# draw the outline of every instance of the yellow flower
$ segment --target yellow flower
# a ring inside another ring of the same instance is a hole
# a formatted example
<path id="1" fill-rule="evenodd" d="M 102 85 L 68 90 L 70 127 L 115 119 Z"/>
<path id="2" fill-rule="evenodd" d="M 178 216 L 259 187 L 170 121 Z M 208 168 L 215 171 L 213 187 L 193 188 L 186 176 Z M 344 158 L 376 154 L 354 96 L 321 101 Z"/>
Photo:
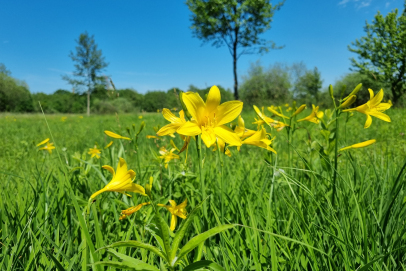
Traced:
<path id="1" fill-rule="evenodd" d="M 164 108 L 162 111 L 163 117 L 167 120 L 172 123 L 166 125 L 160 129 L 157 133 L 158 136 L 163 136 L 171 134 L 174 134 L 179 127 L 186 123 L 185 116 L 184 117 L 184 112 L 182 109 L 179 113 L 179 118 L 174 115 L 169 109 Z"/>
<path id="2" fill-rule="evenodd" d="M 235 128 L 234 131 L 240 138 L 242 140 L 248 137 L 253 135 L 256 131 L 248 129 L 245 128 L 245 123 L 242 117 L 240 115 L 238 118 L 238 124 Z"/>
<path id="3" fill-rule="evenodd" d="M 268 107 L 267 109 L 272 113 L 275 115 L 279 116 L 280 117 L 289 119 L 290 118 L 286 116 L 281 113 L 280 113 L 277 111 L 272 107 Z"/>
<path id="4" fill-rule="evenodd" d="M 303 111 L 306 107 L 306 104 L 302 104 L 292 115 L 291 117 L 293 117 L 297 115 Z"/>
<path id="5" fill-rule="evenodd" d="M 361 148 L 366 147 L 375 143 L 377 141 L 374 139 L 373 139 L 363 142 L 351 145 L 352 146 L 348 146 L 341 149 L 338 151 L 348 150 L 346 149 Z"/>
<path id="6" fill-rule="evenodd" d="M 146 203 L 142 203 L 136 206 L 133 206 L 125 210 L 122 210 L 121 214 L 119 218 L 119 220 L 121 220 L 134 213 L 140 210 L 143 206 L 148 205 L 151 203 L 149 202 L 144 202 Z"/>
<path id="7" fill-rule="evenodd" d="M 147 135 L 146 138 L 149 139 L 158 139 L 158 137 L 156 136 L 151 135 Z"/>
<path id="8" fill-rule="evenodd" d="M 117 173 L 111 166 L 105 165 L 102 167 L 112 173 L 113 177 L 111 181 L 102 189 L 98 191 L 91 195 L 92 200 L 98 195 L 106 191 L 123 193 L 126 192 L 133 192 L 138 193 L 142 195 L 146 195 L 145 193 L 145 189 L 141 186 L 137 184 L 133 183 L 134 177 L 135 179 L 136 173 L 132 170 L 127 170 L 127 165 L 126 161 L 122 158 L 120 158 L 117 168 Z"/>
<path id="9" fill-rule="evenodd" d="M 253 122 L 253 124 L 257 124 L 259 129 L 259 127 L 260 125 L 267 124 L 267 125 L 272 126 L 277 123 L 277 121 L 273 119 L 266 116 L 263 111 L 264 111 L 262 107 L 262 112 L 260 111 L 258 107 L 254 105 L 253 107 L 255 111 L 259 118 L 258 121 L 256 118 L 255 120 L 257 121 Z"/>
<path id="10" fill-rule="evenodd" d="M 289 104 L 287 103 L 286 102 L 285 107 L 289 107 Z"/>
<path id="11" fill-rule="evenodd" d="M 282 122 L 277 121 L 279 122 L 278 123 L 274 125 L 273 124 L 273 128 L 274 128 L 279 132 L 284 128 L 289 126 L 289 125 Z"/>
<path id="12" fill-rule="evenodd" d="M 177 129 L 177 133 L 187 136 L 195 136 L 201 134 L 201 138 L 207 147 L 211 146 L 215 143 L 217 138 L 219 138 L 228 144 L 234 146 L 241 146 L 241 141 L 234 131 L 224 125 L 234 120 L 242 112 L 243 103 L 239 101 L 231 101 L 220 104 L 221 99 L 220 92 L 217 86 L 212 86 L 207 96 L 206 102 L 203 101 L 199 94 L 191 92 L 188 92 L 182 95 L 184 104 L 192 117 L 192 120 L 185 123 Z"/>
<path id="13" fill-rule="evenodd" d="M 312 122 L 316 124 L 318 124 L 319 123 L 321 118 L 323 118 L 324 114 L 321 110 L 319 113 L 319 106 L 312 105 L 312 113 L 308 116 L 305 118 L 298 120 L 297 122 L 303 121 L 307 121 Z"/>
<path id="14" fill-rule="evenodd" d="M 111 142 L 107 144 L 104 148 L 105 149 L 109 148 L 113 143 L 113 141 L 111 141 Z"/>
<path id="15" fill-rule="evenodd" d="M 378 118 L 387 122 L 391 122 L 391 120 L 389 116 L 383 113 L 381 112 L 383 112 L 390 108 L 393 105 L 390 103 L 381 103 L 384 94 L 383 89 L 380 90 L 376 96 L 374 96 L 374 93 L 372 89 L 367 89 L 370 93 L 370 99 L 367 103 L 362 105 L 355 108 L 343 110 L 343 112 L 347 112 L 356 111 L 361 113 L 366 114 L 367 118 L 365 123 L 364 128 L 367 128 L 371 126 L 372 120 L 371 116 L 377 117 Z"/>
<path id="16" fill-rule="evenodd" d="M 107 130 L 105 130 L 104 133 L 108 136 L 113 138 L 120 139 L 131 140 L 130 138 L 126 137 L 124 137 L 122 136 Z"/>
<path id="17" fill-rule="evenodd" d="M 91 158 L 95 157 L 99 159 L 100 157 L 100 153 L 101 153 L 99 149 L 98 150 L 96 146 L 93 147 L 95 148 L 89 148 L 89 150 L 88 154 L 91 154 Z"/>
<path id="18" fill-rule="evenodd" d="M 175 150 L 175 148 L 172 148 L 169 152 L 165 147 L 161 147 L 159 151 L 159 153 L 162 155 L 158 157 L 165 160 L 164 161 L 165 163 L 165 168 L 167 168 L 170 161 L 175 159 L 179 159 L 180 157 L 172 152 L 176 151 Z"/>
<path id="19" fill-rule="evenodd" d="M 46 139 L 36 145 L 37 147 L 42 145 L 48 142 L 49 140 L 49 138 Z"/>
<path id="20" fill-rule="evenodd" d="M 142 119 L 144 117 L 141 115 L 137 118 Z"/>
<path id="21" fill-rule="evenodd" d="M 163 207 L 165 207 L 172 215 L 170 226 L 171 231 L 174 231 L 175 228 L 177 223 L 177 217 L 179 217 L 183 219 L 186 219 L 187 211 L 186 213 L 187 198 L 185 201 L 178 205 L 175 204 L 177 203 L 173 200 L 169 200 L 170 206 L 167 206 L 163 204 L 158 204 L 158 206 Z"/>
<path id="22" fill-rule="evenodd" d="M 52 145 L 55 143 L 46 142 L 46 146 L 43 147 L 38 150 L 46 150 L 50 153 L 48 154 L 52 154 L 52 150 L 56 148 Z"/>
<path id="23" fill-rule="evenodd" d="M 246 139 L 242 142 L 244 146 L 245 145 L 252 145 L 260 147 L 266 149 L 275 153 L 276 155 L 276 151 L 272 148 L 269 146 L 273 141 L 275 139 L 268 139 L 267 134 L 265 128 L 262 128 L 254 133 L 252 136 Z"/>
<path id="24" fill-rule="evenodd" d="M 61 117 L 61 121 L 64 122 L 66 121 L 67 117 Z"/>
<path id="25" fill-rule="evenodd" d="M 80 119 L 83 119 L 83 116 L 79 116 Z"/>

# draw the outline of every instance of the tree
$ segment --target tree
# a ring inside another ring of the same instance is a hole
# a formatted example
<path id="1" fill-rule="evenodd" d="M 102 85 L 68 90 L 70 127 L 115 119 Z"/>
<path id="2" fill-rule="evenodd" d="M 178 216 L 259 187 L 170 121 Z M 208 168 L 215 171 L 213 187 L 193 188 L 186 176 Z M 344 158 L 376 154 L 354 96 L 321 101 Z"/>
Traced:
<path id="1" fill-rule="evenodd" d="M 351 60 L 355 70 L 374 78 L 375 80 L 385 82 L 390 85 L 392 93 L 393 101 L 395 104 L 406 91 L 406 86 L 405 82 L 406 76 L 406 15 L 404 11 L 399 17 L 397 9 L 389 13 L 384 17 L 379 11 L 375 18 L 371 24 L 366 23 L 365 30 L 366 36 L 352 43 L 354 47 L 348 46 L 349 51 L 358 54 L 358 61 L 353 58 Z"/>
<path id="2" fill-rule="evenodd" d="M 192 29 L 196 37 L 203 40 L 203 42 L 212 42 L 213 46 L 220 47 L 225 44 L 228 48 L 233 59 L 234 89 L 234 95 L 235 99 L 239 100 L 237 69 L 237 61 L 240 56 L 244 54 L 262 53 L 267 52 L 271 49 L 282 48 L 276 46 L 274 42 L 259 38 L 259 35 L 263 33 L 270 28 L 270 24 L 275 11 L 280 9 L 284 2 L 282 1 L 275 5 L 271 4 L 269 0 L 187 0 L 186 2 L 192 13 L 191 19 L 192 23 Z"/>
<path id="3" fill-rule="evenodd" d="M 252 64 L 248 72 L 248 75 L 243 77 L 243 82 L 241 86 L 241 97 L 244 102 L 250 105 L 269 105 L 273 104 L 276 105 L 288 101 L 290 97 L 291 77 L 289 72 L 290 68 L 286 64 L 277 63 L 267 69 L 267 70 L 258 62 Z"/>
<path id="4" fill-rule="evenodd" d="M 71 50 L 69 57 L 75 62 L 75 70 L 73 73 L 73 78 L 67 76 L 63 76 L 63 79 L 66 80 L 75 87 L 82 86 L 87 87 L 87 115 L 90 116 L 90 97 L 91 93 L 95 88 L 98 84 L 102 84 L 104 81 L 104 77 L 99 75 L 100 72 L 105 69 L 108 65 L 105 61 L 105 59 L 102 55 L 102 51 L 97 49 L 97 44 L 95 43 L 94 36 L 89 36 L 87 32 L 80 34 L 78 41 L 77 39 L 78 46 L 75 47 L 76 51 L 74 54 Z"/>
<path id="5" fill-rule="evenodd" d="M 322 86 L 323 80 L 321 79 L 321 75 L 316 66 L 313 70 L 306 70 L 303 75 L 297 78 L 293 91 L 296 98 L 315 101 L 317 105 L 319 101 L 319 93 Z"/>

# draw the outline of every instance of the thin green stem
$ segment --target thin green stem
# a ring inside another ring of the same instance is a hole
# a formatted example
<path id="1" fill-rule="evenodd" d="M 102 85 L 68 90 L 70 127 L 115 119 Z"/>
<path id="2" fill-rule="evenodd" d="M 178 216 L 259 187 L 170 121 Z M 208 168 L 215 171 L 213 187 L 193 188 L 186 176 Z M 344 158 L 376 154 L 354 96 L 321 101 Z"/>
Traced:
<path id="1" fill-rule="evenodd" d="M 336 183 L 338 166 L 338 146 L 339 128 L 339 118 L 340 110 L 336 108 L 335 112 L 336 118 L 336 122 L 335 139 L 335 143 L 334 162 L 333 182 L 332 183 L 333 187 L 332 196 L 332 200 L 331 202 L 333 207 L 334 207 L 335 201 L 336 187 Z"/>
<path id="2" fill-rule="evenodd" d="M 204 176 L 203 178 L 202 159 L 202 150 L 201 135 L 198 135 L 197 138 L 196 142 L 198 158 L 199 172 L 200 184 L 201 186 L 202 200 L 206 198 L 205 183 Z M 203 204 L 203 213 L 205 218 L 207 218 L 207 205 L 205 201 Z"/>

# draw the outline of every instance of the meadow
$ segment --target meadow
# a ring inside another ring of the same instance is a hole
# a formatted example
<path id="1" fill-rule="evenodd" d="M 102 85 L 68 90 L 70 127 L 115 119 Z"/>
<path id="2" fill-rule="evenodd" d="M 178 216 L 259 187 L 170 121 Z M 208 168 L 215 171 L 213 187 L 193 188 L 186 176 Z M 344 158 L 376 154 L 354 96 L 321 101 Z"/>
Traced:
<path id="1" fill-rule="evenodd" d="M 341 114 L 339 121 L 340 130 L 306 121 L 296 123 L 294 132 L 289 135 L 286 127 L 279 131 L 263 124 L 273 141 L 271 146 L 277 153 L 256 146 L 242 145 L 240 150 L 230 146 L 231 156 L 225 155 L 225 150 L 208 148 L 201 142 L 201 155 L 198 149 L 200 137 L 192 138 L 186 151 L 179 153 L 184 141 L 178 136 L 156 136 L 157 131 L 169 123 L 160 113 L 79 116 L 81 115 L 0 114 L 0 222 L 0 270 L 275 270 L 406 270 L 406 197 L 405 190 L 406 128 L 405 109 L 392 108 L 384 112 L 392 118 L 390 124 L 374 117 L 371 127 L 364 129 L 365 115 L 357 112 Z M 126 194 L 106 191 L 91 199 L 93 194 L 103 188 L 112 178 L 112 174 L 101 166 L 109 165 L 115 170 L 119 165 L 119 158 L 123 158 L 129 168 L 136 173 L 134 182 L 145 188 L 145 195 L 130 192 Z M 156 206 L 174 200 L 179 206 L 186 198 L 188 203 L 183 211 L 187 219 L 178 218 L 174 230 L 168 228 L 173 215 L 168 209 Z M 334 140 L 338 137 L 337 149 L 375 138 L 377 142 L 364 148 L 351 149 L 339 152 L 335 168 Z M 252 108 L 244 105 L 242 116 L 248 129 L 257 130 L 255 119 L 260 119 Z M 47 138 L 57 147 L 50 153 L 36 145 Z M 161 147 L 180 156 L 166 163 Z M 336 125 L 333 112 L 324 110 L 324 122 Z M 151 201 L 134 213 L 126 215 L 121 211 Z M 112 138 L 105 134 L 106 129 L 131 140 Z M 100 150 L 100 159 L 88 153 L 91 147 Z M 312 112 L 309 107 L 299 114 L 297 118 L 307 117 Z M 235 118 L 230 126 L 234 127 L 239 124 Z M 290 106 L 280 105 L 283 112 Z M 266 116 L 273 115 L 265 109 Z"/>

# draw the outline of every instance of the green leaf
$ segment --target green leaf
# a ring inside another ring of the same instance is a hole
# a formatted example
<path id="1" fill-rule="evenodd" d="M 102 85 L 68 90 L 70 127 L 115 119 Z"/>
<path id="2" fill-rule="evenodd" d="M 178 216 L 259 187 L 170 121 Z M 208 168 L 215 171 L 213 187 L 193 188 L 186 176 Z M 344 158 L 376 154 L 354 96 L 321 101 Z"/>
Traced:
<path id="1" fill-rule="evenodd" d="M 46 250 L 44 250 L 47 255 L 51 258 L 54 263 L 56 267 L 59 271 L 66 271 L 61 264 L 52 254 L 53 253 L 51 253 Z"/>
<path id="2" fill-rule="evenodd" d="M 121 260 L 124 260 L 121 262 L 115 262 L 109 261 L 97 262 L 93 264 L 95 265 L 102 265 L 114 267 L 118 268 L 134 270 L 139 271 L 159 271 L 159 269 L 142 261 L 117 252 L 112 249 L 108 249 L 108 252 L 112 254 L 116 257 Z"/>
<path id="3" fill-rule="evenodd" d="M 198 270 L 205 267 L 209 267 L 211 269 L 215 271 L 225 271 L 225 269 L 216 263 L 208 260 L 203 260 L 191 264 L 187 266 L 183 269 L 183 271 L 187 271 Z"/>
<path id="4" fill-rule="evenodd" d="M 98 251 L 102 249 L 106 249 L 120 247 L 133 247 L 142 248 L 154 253 L 158 256 L 162 258 L 167 260 L 166 256 L 165 256 L 161 250 L 156 247 L 149 244 L 141 243 L 143 242 L 136 241 L 130 240 L 132 241 L 124 241 L 116 242 L 110 245 L 104 247 L 97 250 Z"/>
<path id="5" fill-rule="evenodd" d="M 194 208 L 181 225 L 173 240 L 172 245 L 172 251 L 170 255 L 170 259 L 169 262 L 172 262 L 176 255 L 179 245 L 183 238 L 187 230 L 193 221 L 194 218 L 198 211 L 206 200 L 211 196 L 208 196 Z"/>
<path id="6" fill-rule="evenodd" d="M 213 228 L 209 230 L 194 237 L 183 247 L 179 253 L 175 263 L 181 259 L 201 243 L 205 241 L 207 239 L 221 232 L 234 227 L 238 225 L 235 224 L 227 224 L 225 225 L 221 225 Z"/>

